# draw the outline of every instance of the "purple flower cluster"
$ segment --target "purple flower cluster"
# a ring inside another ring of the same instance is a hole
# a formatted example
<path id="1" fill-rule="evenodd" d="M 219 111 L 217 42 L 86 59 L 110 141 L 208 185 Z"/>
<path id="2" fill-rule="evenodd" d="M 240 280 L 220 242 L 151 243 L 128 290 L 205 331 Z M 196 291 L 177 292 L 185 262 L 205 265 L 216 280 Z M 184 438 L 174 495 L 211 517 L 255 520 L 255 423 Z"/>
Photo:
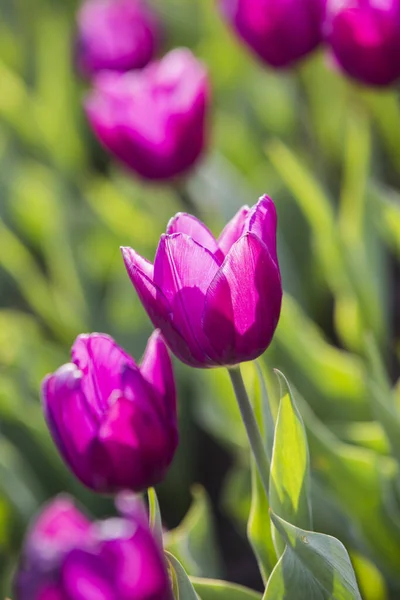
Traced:
<path id="1" fill-rule="evenodd" d="M 325 44 L 333 58 L 334 64 L 352 78 L 364 84 L 375 86 L 388 86 L 400 78 L 400 0 L 219 0 L 221 13 L 238 35 L 259 57 L 263 61 L 275 68 L 289 67 L 313 51 L 320 45 Z"/>
<path id="2" fill-rule="evenodd" d="M 47 505 L 33 524 L 27 534 L 14 587 L 16 600 L 173 600 L 165 561 L 161 549 L 157 546 L 146 521 L 146 516 L 138 511 L 127 518 L 114 518 L 93 523 L 76 508 L 72 500 L 66 496 L 60 496 Z"/>

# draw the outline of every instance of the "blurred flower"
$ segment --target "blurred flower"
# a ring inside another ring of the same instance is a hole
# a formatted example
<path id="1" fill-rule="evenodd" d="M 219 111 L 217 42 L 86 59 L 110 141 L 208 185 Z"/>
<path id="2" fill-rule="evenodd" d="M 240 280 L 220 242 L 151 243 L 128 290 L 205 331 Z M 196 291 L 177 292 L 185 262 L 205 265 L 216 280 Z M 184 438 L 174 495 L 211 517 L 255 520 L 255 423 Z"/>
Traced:
<path id="1" fill-rule="evenodd" d="M 76 508 L 70 498 L 61 496 L 48 504 L 30 528 L 26 537 L 20 564 L 15 581 L 15 600 L 85 600 L 97 598 L 107 600 L 171 600 L 170 584 L 163 556 L 152 536 L 146 521 L 118 518 L 92 523 Z"/>
<path id="2" fill-rule="evenodd" d="M 205 67 L 186 49 L 176 49 L 165 56 L 161 61 L 152 64 L 142 71 L 119 74 L 109 72 L 101 74 L 95 81 L 93 91 L 86 102 L 86 111 L 92 127 L 100 142 L 122 162 L 142 177 L 150 180 L 169 179 L 181 174 L 191 167 L 199 157 L 205 145 L 206 113 L 208 101 L 208 81 Z"/>
<path id="3" fill-rule="evenodd" d="M 88 487 L 98 492 L 111 493 L 125 489 L 140 491 L 159 483 L 163 478 L 172 460 L 178 442 L 175 386 L 171 361 L 162 336 L 156 330 L 150 338 L 140 368 L 109 336 L 102 334 L 79 335 L 72 348 L 72 362 L 61 367 L 53 374 L 46 377 L 43 384 L 43 402 L 46 419 L 54 440 L 65 461 L 80 480 Z"/>
<path id="4" fill-rule="evenodd" d="M 385 86 L 390 84 L 400 77 L 400 0 L 328 0 L 326 31 L 326 37 L 337 65 L 351 77 L 367 85 Z"/>
<path id="5" fill-rule="evenodd" d="M 77 60 L 80 71 L 87 76 L 92 76 L 102 70 L 109 70 L 122 72 L 146 66 L 154 56 L 158 41 L 158 24 L 154 15 L 144 0 L 86 0 L 79 11 L 78 16 Z"/>
<path id="6" fill-rule="evenodd" d="M 204 224 L 191 215 L 179 213 L 168 224 L 167 233 L 161 236 L 155 259 L 154 266 L 130 248 L 122 248 L 126 268 L 133 284 L 154 325 L 161 329 L 168 344 L 177 357 L 187 364 L 196 367 L 205 367 L 236 364 L 253 359 L 263 353 L 270 343 L 279 319 L 282 293 L 281 281 L 276 250 L 276 230 L 277 220 L 275 207 L 271 199 L 264 195 L 253 208 L 243 207 L 227 225 L 217 241 Z"/>
<path id="7" fill-rule="evenodd" d="M 281 68 L 288 67 L 314 50 L 322 42 L 322 25 L 324 16 L 326 0 L 219 0 L 223 15 L 246 44 L 264 61 L 274 68 Z"/>

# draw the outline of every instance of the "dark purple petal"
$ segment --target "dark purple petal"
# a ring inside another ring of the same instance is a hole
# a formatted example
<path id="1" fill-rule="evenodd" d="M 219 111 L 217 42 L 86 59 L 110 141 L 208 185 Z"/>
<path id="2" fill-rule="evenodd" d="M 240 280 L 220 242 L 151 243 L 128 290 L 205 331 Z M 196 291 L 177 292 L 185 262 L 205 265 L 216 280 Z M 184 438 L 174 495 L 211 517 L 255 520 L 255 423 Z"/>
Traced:
<path id="1" fill-rule="evenodd" d="M 109 398 L 114 391 L 120 389 L 121 373 L 126 365 L 135 365 L 133 360 L 109 335 L 98 333 L 84 334 L 78 336 L 72 348 L 72 360 L 78 367 L 83 375 L 81 383 L 82 389 L 88 401 L 93 405 L 93 409 L 101 416 L 108 408 Z"/>
<path id="2" fill-rule="evenodd" d="M 70 363 L 62 367 L 44 380 L 42 388 L 42 399 L 44 414 L 54 441 L 64 459 L 75 474 L 83 483 L 90 486 L 91 480 L 90 466 L 88 462 L 87 451 L 96 435 L 99 424 L 98 417 L 91 404 L 81 390 L 82 374 L 75 364 Z"/>
<path id="3" fill-rule="evenodd" d="M 154 271 L 154 282 L 163 292 L 171 307 L 171 320 L 173 325 L 185 340 L 193 357 L 189 364 L 204 363 L 210 359 L 210 349 L 207 340 L 203 334 L 201 324 L 201 319 L 204 309 L 205 294 L 219 267 L 219 263 L 213 254 L 185 234 L 162 235 L 161 237 L 155 260 Z"/>
<path id="4" fill-rule="evenodd" d="M 244 231 L 244 229 L 246 218 L 250 210 L 248 206 L 243 206 L 227 224 L 221 233 L 218 239 L 218 245 L 224 256 L 228 253 L 234 243 L 240 238 Z"/>
<path id="5" fill-rule="evenodd" d="M 156 330 L 149 339 L 140 367 L 140 372 L 151 388 L 160 408 L 164 418 L 176 427 L 176 390 L 172 364 L 171 359 L 164 340 L 160 331 Z"/>
<path id="6" fill-rule="evenodd" d="M 210 286 L 206 299 L 203 323 L 204 331 L 221 363 L 231 365 L 254 359 L 264 352 L 270 343 L 279 319 L 282 291 L 279 271 L 265 244 L 254 233 L 247 233 L 234 244 Z"/>
<path id="7" fill-rule="evenodd" d="M 370 0 L 344 0 L 339 3 L 328 3 L 328 16 L 326 24 L 326 35 L 335 64 L 351 77 L 367 85 L 382 86 L 390 85 L 400 78 L 400 64 L 398 58 L 400 54 L 400 3 L 396 0 L 390 0 L 386 2 L 374 2 Z"/>
<path id="8" fill-rule="evenodd" d="M 322 41 L 322 27 L 326 0 L 219 0 L 222 13 L 242 40 L 264 61 L 274 68 L 284 68 L 292 65 L 315 49 Z"/>

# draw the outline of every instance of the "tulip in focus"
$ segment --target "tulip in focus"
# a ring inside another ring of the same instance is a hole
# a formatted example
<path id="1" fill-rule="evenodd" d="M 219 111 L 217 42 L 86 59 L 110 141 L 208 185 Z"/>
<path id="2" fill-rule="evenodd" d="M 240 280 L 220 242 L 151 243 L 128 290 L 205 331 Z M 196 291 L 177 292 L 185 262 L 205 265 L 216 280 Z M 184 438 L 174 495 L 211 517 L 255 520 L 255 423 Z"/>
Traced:
<path id="1" fill-rule="evenodd" d="M 21 563 L 15 578 L 15 600 L 86 600 L 90 598 L 102 600 L 172 600 L 169 580 L 163 556 L 154 539 L 145 520 L 116 518 L 92 523 L 75 507 L 71 499 L 60 496 L 47 505 L 28 531 L 23 549 Z"/>
<path id="2" fill-rule="evenodd" d="M 219 0 L 222 14 L 243 41 L 264 61 L 274 68 L 284 68 L 292 65 L 313 51 L 322 42 L 322 26 L 325 10 L 326 0 Z"/>
<path id="3" fill-rule="evenodd" d="M 143 178 L 151 180 L 168 180 L 184 173 L 195 163 L 204 148 L 206 133 L 206 115 L 208 103 L 208 81 L 206 69 L 187 49 L 174 49 L 160 61 L 152 64 L 142 71 L 120 74 L 108 72 L 100 74 L 94 81 L 94 89 L 85 103 L 86 112 L 94 133 L 105 148 L 130 169 Z"/>
<path id="4" fill-rule="evenodd" d="M 83 75 L 91 77 L 100 71 L 109 70 L 123 72 L 144 67 L 153 59 L 157 48 L 159 32 L 156 18 L 144 0 L 86 0 L 79 11 L 78 20 L 77 60 L 79 68 Z"/>
<path id="5" fill-rule="evenodd" d="M 336 63 L 339 67 L 351 77 L 365 84 L 375 86 L 388 86 L 400 78 L 400 0 L 392 0 L 328 0 L 328 8 L 326 30 L 326 36 Z"/>
<path id="6" fill-rule="evenodd" d="M 282 289 L 276 249 L 276 233 L 277 219 L 275 207 L 271 199 L 264 195 L 253 208 L 243 207 L 226 226 L 217 241 L 206 226 L 191 215 L 179 213 L 168 224 L 167 233 L 161 236 L 153 265 L 130 248 L 121 248 L 126 268 L 141 301 L 154 325 L 160 328 L 170 348 L 180 360 L 193 367 L 229 366 L 254 359 L 263 353 L 270 343 L 279 319 L 282 295 Z"/>
<path id="7" fill-rule="evenodd" d="M 140 368 L 109 336 L 97 333 L 78 336 L 72 348 L 72 361 L 45 378 L 42 391 L 45 416 L 52 436 L 64 460 L 81 482 L 97 492 L 110 493 L 125 489 L 139 491 L 155 485 L 163 479 L 174 455 L 178 441 L 175 386 L 171 361 L 167 349 L 160 333 L 156 331 L 150 338 Z"/>

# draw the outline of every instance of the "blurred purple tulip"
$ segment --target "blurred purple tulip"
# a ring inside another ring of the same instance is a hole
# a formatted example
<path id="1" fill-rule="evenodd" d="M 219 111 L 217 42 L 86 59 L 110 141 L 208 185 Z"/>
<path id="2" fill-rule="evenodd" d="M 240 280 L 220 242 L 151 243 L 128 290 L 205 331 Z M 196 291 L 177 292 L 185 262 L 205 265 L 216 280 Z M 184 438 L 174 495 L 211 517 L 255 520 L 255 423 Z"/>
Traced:
<path id="1" fill-rule="evenodd" d="M 101 493 L 112 493 L 125 489 L 140 491 L 159 483 L 163 478 L 173 458 L 178 441 L 175 385 L 170 357 L 160 332 L 155 331 L 150 338 L 140 368 L 109 336 L 102 334 L 79 335 L 72 348 L 72 362 L 62 366 L 53 374 L 45 377 L 42 394 L 45 416 L 54 441 L 65 461 L 77 477 L 88 487 Z"/>
<path id="2" fill-rule="evenodd" d="M 23 549 L 21 563 L 15 578 L 15 600 L 173 600 L 164 558 L 153 537 L 146 522 L 142 519 L 128 519 L 118 518 L 92 523 L 75 507 L 73 501 L 67 497 L 58 497 L 47 505 L 28 531 Z"/>
<path id="3" fill-rule="evenodd" d="M 276 251 L 276 233 L 277 219 L 275 207 L 271 199 L 264 195 L 253 208 L 243 207 L 227 225 L 217 241 L 204 224 L 191 215 L 179 213 L 169 223 L 166 234 L 161 236 L 153 265 L 130 248 L 121 248 L 126 268 L 133 284 L 153 324 L 160 328 L 169 346 L 179 359 L 190 366 L 205 367 L 236 364 L 256 358 L 263 353 L 270 343 L 279 319 L 282 294 L 281 280 Z"/>
<path id="4" fill-rule="evenodd" d="M 328 5 L 326 29 L 326 37 L 336 64 L 351 77 L 365 84 L 375 86 L 388 86 L 400 78 L 400 0 L 340 0 L 328 0 Z"/>
<path id="5" fill-rule="evenodd" d="M 87 116 L 94 132 L 103 146 L 116 156 L 123 164 L 143 178 L 151 180 L 165 180 L 173 178 L 186 172 L 196 161 L 204 148 L 206 135 L 206 115 L 208 103 L 208 81 L 206 69 L 187 49 L 174 49 L 160 61 L 152 64 L 142 71 L 120 74 L 108 72 L 100 75 L 94 82 L 94 89 L 85 103 Z"/>
<path id="6" fill-rule="evenodd" d="M 226 19 L 239 36 L 261 59 L 274 68 L 284 68 L 292 65 L 315 49 L 322 42 L 322 26 L 325 10 L 326 0 L 219 0 L 222 13 Z"/>
<path id="7" fill-rule="evenodd" d="M 83 75 L 91 77 L 101 71 L 108 70 L 123 72 L 144 67 L 153 59 L 158 45 L 159 29 L 156 17 L 150 9 L 145 0 L 85 0 L 78 14 L 77 64 Z"/>

